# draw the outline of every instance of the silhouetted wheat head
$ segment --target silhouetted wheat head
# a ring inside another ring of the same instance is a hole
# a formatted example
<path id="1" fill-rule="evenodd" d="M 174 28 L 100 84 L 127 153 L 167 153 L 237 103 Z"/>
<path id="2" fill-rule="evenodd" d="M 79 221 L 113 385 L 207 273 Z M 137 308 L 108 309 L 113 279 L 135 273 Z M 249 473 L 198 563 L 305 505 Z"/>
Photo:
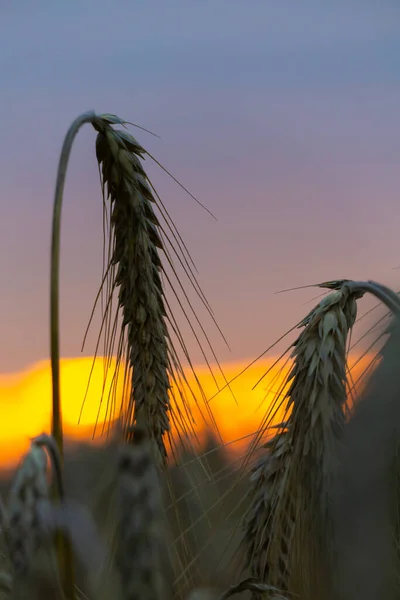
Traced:
<path id="1" fill-rule="evenodd" d="M 332 504 L 332 487 L 336 481 L 340 449 L 346 429 L 349 412 L 346 400 L 352 382 L 347 380 L 347 340 L 356 318 L 356 301 L 367 292 L 373 293 L 396 315 L 399 311 L 398 296 L 386 288 L 372 282 L 355 282 L 344 280 L 324 283 L 321 287 L 335 290 L 323 299 L 300 324 L 304 329 L 293 345 L 291 370 L 262 424 L 260 435 L 266 432 L 277 409 L 284 403 L 285 422 L 281 430 L 265 445 L 266 454 L 256 468 L 252 478 L 252 504 L 247 514 L 245 529 L 245 538 L 248 551 L 247 565 L 254 576 L 278 588 L 286 595 L 314 598 L 328 594 L 331 588 L 335 549 L 333 542 L 334 530 L 334 510 Z"/>
<path id="2" fill-rule="evenodd" d="M 116 356 L 116 368 L 111 377 L 111 392 L 105 400 L 107 404 L 106 417 L 110 422 L 121 418 L 124 432 L 136 424 L 146 431 L 160 466 L 165 465 L 167 450 L 179 437 L 194 436 L 193 421 L 187 396 L 191 395 L 197 402 L 205 397 L 195 372 L 175 314 L 165 292 L 165 285 L 187 323 L 208 365 L 207 345 L 216 363 L 217 358 L 189 293 L 191 289 L 197 302 L 216 324 L 212 311 L 195 277 L 195 267 L 183 241 L 166 209 L 143 168 L 143 161 L 146 156 L 153 158 L 127 131 L 115 127 L 126 125 L 125 121 L 113 115 L 99 115 L 88 113 L 76 118 L 65 138 L 59 165 L 53 215 L 51 304 L 52 312 L 52 355 L 54 406 L 53 433 L 61 449 L 61 413 L 59 409 L 58 268 L 60 249 L 61 204 L 68 160 L 74 138 L 82 124 L 91 123 L 97 132 L 96 151 L 102 183 L 105 232 L 109 240 L 105 242 L 103 280 L 96 301 L 103 297 L 103 318 L 96 353 L 102 338 L 104 343 L 104 355 L 109 358 Z M 196 390 L 191 389 L 181 364 L 180 355 L 184 357 L 195 375 Z M 205 402 L 203 408 L 199 405 L 205 423 L 217 430 L 209 406 Z M 123 402 L 117 396 L 118 382 L 121 377 L 124 385 Z M 171 424 L 175 431 L 175 438 L 171 438 Z M 187 287 L 181 281 L 182 274 L 186 279 Z"/>
<path id="3" fill-rule="evenodd" d="M 118 370 L 121 360 L 128 366 L 124 376 L 128 381 L 127 398 L 122 415 L 126 429 L 135 423 L 147 431 L 161 462 L 165 462 L 167 454 L 165 443 L 166 435 L 171 446 L 170 428 L 172 422 L 178 435 L 185 438 L 194 432 L 184 383 L 193 396 L 180 361 L 178 346 L 191 366 L 190 356 L 165 292 L 163 278 L 180 307 L 205 357 L 206 353 L 199 339 L 202 335 L 210 349 L 214 360 L 218 362 L 205 331 L 182 283 L 173 259 L 175 257 L 189 284 L 208 313 L 213 318 L 208 304 L 195 278 L 190 257 L 163 204 L 143 168 L 143 161 L 148 153 L 131 135 L 112 126 L 113 119 L 104 117 L 92 123 L 98 132 L 96 143 L 96 155 L 101 170 L 102 188 L 110 206 L 110 235 L 107 274 L 109 294 L 106 300 L 105 323 L 110 318 L 106 352 L 109 356 L 116 351 Z M 111 309 L 111 297 L 118 287 L 118 308 L 122 315 L 122 330 L 120 336 L 116 335 Z M 204 405 L 210 425 L 214 424 L 208 405 Z M 196 377 L 199 396 L 205 397 Z"/>

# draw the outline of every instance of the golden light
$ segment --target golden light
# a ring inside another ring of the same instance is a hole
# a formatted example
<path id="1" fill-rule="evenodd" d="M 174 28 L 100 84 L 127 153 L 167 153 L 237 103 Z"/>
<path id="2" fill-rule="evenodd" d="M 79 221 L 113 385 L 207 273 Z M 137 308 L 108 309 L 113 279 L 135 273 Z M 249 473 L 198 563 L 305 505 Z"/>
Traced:
<path id="1" fill-rule="evenodd" d="M 253 386 L 274 363 L 273 358 L 258 362 L 215 396 L 217 389 L 215 381 L 207 368 L 202 366 L 195 369 L 206 398 L 200 397 L 193 373 L 187 372 L 188 383 L 197 394 L 198 405 L 191 395 L 187 393 L 189 407 L 194 419 L 193 427 L 200 440 L 204 439 L 207 421 L 210 425 L 210 408 L 223 441 L 228 443 L 256 432 L 264 415 L 283 381 L 289 367 L 282 369 L 280 365 L 273 368 L 269 376 L 252 391 Z M 14 465 L 28 448 L 30 438 L 50 430 L 51 400 L 51 375 L 49 362 L 44 361 L 23 372 L 10 375 L 0 375 L 0 468 L 7 468 Z M 101 434 L 107 415 L 107 402 L 115 363 L 110 363 L 106 384 L 103 389 L 106 361 L 99 357 L 95 362 L 91 357 L 65 359 L 61 360 L 61 390 L 63 422 L 66 435 L 74 440 L 90 440 L 96 427 L 97 438 L 101 440 Z M 225 377 L 229 382 L 247 365 L 243 363 L 227 363 L 222 366 Z M 369 362 L 370 358 L 366 356 L 358 365 L 353 377 L 357 377 Z M 282 409 L 274 416 L 273 423 L 279 423 L 282 418 Z M 217 382 L 221 389 L 225 384 L 224 378 L 218 373 Z M 122 398 L 122 376 L 116 396 Z M 179 401 L 179 409 L 183 412 L 184 408 Z M 172 427 L 172 435 L 176 434 L 176 428 Z M 104 399 L 99 409 L 100 397 Z"/>

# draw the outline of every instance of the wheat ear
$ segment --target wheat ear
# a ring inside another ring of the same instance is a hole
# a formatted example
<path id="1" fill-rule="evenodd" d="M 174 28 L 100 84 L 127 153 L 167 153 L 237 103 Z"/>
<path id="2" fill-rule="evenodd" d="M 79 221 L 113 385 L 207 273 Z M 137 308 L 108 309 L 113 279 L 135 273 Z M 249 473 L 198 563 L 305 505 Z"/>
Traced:
<path id="1" fill-rule="evenodd" d="M 119 118 L 99 117 L 91 112 L 78 117 L 72 124 L 64 141 L 58 169 L 53 212 L 51 266 L 51 356 L 53 395 L 52 428 L 61 456 L 63 452 L 59 365 L 59 273 L 61 216 L 63 193 L 69 157 L 74 139 L 83 124 L 91 122 L 99 132 L 96 147 L 98 160 L 102 165 L 103 180 L 107 184 L 112 203 L 116 200 L 112 218 L 115 225 L 116 244 L 113 262 L 120 265 L 116 283 L 122 283 L 119 296 L 121 307 L 127 305 L 123 326 L 128 325 L 136 330 L 135 342 L 142 341 L 132 353 L 131 363 L 135 365 L 134 383 L 137 408 L 139 422 L 143 411 L 143 396 L 148 400 L 148 389 L 153 390 L 155 386 L 160 394 L 159 402 L 168 407 L 169 380 L 165 373 L 167 366 L 166 335 L 163 318 L 165 313 L 161 298 L 162 290 L 159 273 L 161 262 L 158 257 L 156 247 L 161 244 L 156 229 L 157 220 L 154 214 L 146 214 L 149 208 L 147 199 L 149 187 L 146 182 L 146 177 L 135 156 L 145 152 L 131 136 L 113 130 L 108 123 L 124 123 Z M 148 401 L 148 413 L 152 416 L 144 420 L 147 430 L 149 421 L 155 427 L 150 431 L 157 441 L 168 428 L 168 419 L 165 415 L 165 408 L 158 412 L 158 423 L 152 423 L 153 413 L 158 410 Z M 148 351 L 149 335 L 153 344 L 151 356 L 143 361 L 137 359 Z M 139 305 L 131 307 L 131 299 L 138 296 L 142 299 Z M 148 330 L 143 326 L 149 316 L 154 328 Z M 159 374 L 152 369 L 152 358 L 159 366 Z M 154 381 L 158 376 L 162 381 L 158 387 Z M 161 349 L 157 356 L 153 355 L 160 344 Z M 130 260 L 125 261 L 127 253 Z M 132 262 L 132 256 L 137 260 Z"/>
<path id="2" fill-rule="evenodd" d="M 58 531 L 50 532 L 47 523 L 54 510 L 50 497 L 50 487 L 52 480 L 47 478 L 47 460 L 44 448 L 48 451 L 51 461 L 53 479 L 58 498 L 63 499 L 64 495 L 61 468 L 61 461 L 56 442 L 52 437 L 44 434 L 32 440 L 30 450 L 24 458 L 20 467 L 17 471 L 10 491 L 5 530 L 7 546 L 14 569 L 14 598 L 23 598 L 27 591 L 33 587 L 40 596 L 39 588 L 48 586 L 54 594 L 62 596 L 60 581 L 64 582 L 64 590 L 68 593 L 67 597 L 74 598 L 75 592 L 69 541 L 64 539 L 63 549 L 68 557 L 72 569 L 65 571 L 65 562 L 57 563 L 54 551 L 54 540 L 58 545 L 60 540 Z"/>
<path id="3" fill-rule="evenodd" d="M 352 293 L 345 287 L 328 295 L 306 318 L 302 323 L 304 329 L 294 346 L 293 355 L 294 363 L 287 379 L 292 382 L 287 393 L 287 407 L 291 412 L 288 422 L 288 428 L 293 454 L 291 472 L 301 468 L 304 484 L 309 491 L 311 504 L 320 507 L 325 519 L 328 513 L 329 499 L 321 496 L 323 488 L 322 482 L 332 474 L 332 458 L 344 428 L 347 393 L 346 366 L 346 345 L 348 334 L 356 321 L 357 307 L 356 300 L 361 295 Z"/>
<path id="4" fill-rule="evenodd" d="M 287 430 L 281 444 L 287 445 L 288 451 L 281 452 L 276 469 L 278 473 L 268 494 L 271 513 L 252 517 L 249 522 L 269 522 L 269 532 L 261 535 L 270 542 L 263 558 L 264 564 L 256 564 L 256 572 L 264 573 L 268 562 L 269 584 L 274 585 L 275 580 L 284 593 L 299 593 L 298 586 L 308 588 L 313 585 L 312 579 L 315 575 L 314 562 L 320 559 L 321 543 L 328 543 L 326 538 L 318 539 L 322 532 L 328 531 L 329 499 L 322 497 L 324 480 L 332 471 L 332 453 L 342 434 L 345 421 L 346 383 L 346 341 L 349 330 L 353 326 L 356 316 L 356 295 L 344 286 L 328 295 L 300 324 L 304 329 L 294 344 L 292 355 L 293 364 L 284 387 L 287 391 L 282 399 L 286 404 L 287 420 Z M 293 578 L 299 568 L 302 572 L 299 581 L 294 585 Z M 260 479 L 256 487 L 255 501 L 260 499 Z M 305 538 L 309 540 L 307 551 L 299 545 Z M 282 400 L 280 396 L 270 410 L 272 414 Z M 258 503 L 251 507 L 251 512 L 260 511 L 262 506 Z M 272 458 L 277 459 L 273 452 L 280 450 L 276 442 L 272 450 Z M 289 589 L 295 585 L 296 589 Z"/>
<path id="5" fill-rule="evenodd" d="M 268 562 L 269 583 L 287 581 L 284 590 L 311 596 L 322 583 L 318 573 L 325 577 L 332 559 L 332 510 L 329 489 L 335 473 L 338 444 L 343 432 L 347 410 L 346 403 L 346 339 L 356 317 L 356 301 L 366 293 L 374 294 L 395 314 L 400 314 L 399 296 L 383 285 L 370 281 L 335 280 L 322 283 L 318 286 L 335 291 L 326 297 L 300 324 L 304 329 L 293 346 L 293 366 L 287 379 L 281 387 L 286 393 L 279 392 L 262 425 L 260 435 L 267 429 L 272 417 L 282 403 L 286 403 L 288 452 L 283 453 L 278 470 L 279 475 L 271 490 L 273 511 L 263 519 L 270 524 L 267 532 L 262 534 L 261 538 L 270 540 L 270 545 L 264 553 L 261 563 L 256 561 L 255 572 L 263 573 L 264 565 Z M 262 492 L 256 488 L 251 511 L 257 510 L 257 500 Z M 284 547 L 288 552 L 282 554 Z"/>
<path id="6" fill-rule="evenodd" d="M 106 285 L 107 297 L 99 339 L 105 335 L 105 356 L 110 357 L 115 351 L 115 340 L 119 339 L 116 351 L 117 367 L 112 379 L 112 388 L 107 407 L 107 417 L 111 422 L 115 416 L 117 382 L 121 364 L 126 364 L 131 376 L 124 375 L 124 388 L 128 389 L 129 401 L 120 410 L 125 414 L 126 428 L 136 423 L 146 430 L 162 465 L 166 459 L 166 441 L 172 420 L 180 436 L 194 432 L 193 420 L 184 389 L 186 384 L 193 396 L 172 340 L 166 328 L 166 319 L 190 366 L 201 394 L 205 398 L 178 325 L 169 303 L 164 296 L 161 274 L 170 287 L 218 386 L 200 338 L 203 336 L 222 372 L 208 337 L 180 280 L 172 257 L 176 257 L 196 294 L 216 325 L 212 311 L 193 273 L 194 264 L 172 220 L 142 167 L 141 160 L 147 155 L 157 162 L 133 137 L 124 131 L 114 129 L 114 125 L 126 125 L 125 121 L 114 115 L 106 114 L 100 115 L 90 112 L 80 116 L 71 124 L 63 145 L 58 170 L 53 215 L 51 270 L 51 353 L 53 392 L 53 433 L 62 456 L 62 425 L 59 388 L 59 274 L 61 211 L 67 166 L 74 139 L 82 124 L 91 123 L 97 132 L 96 151 L 102 178 L 103 200 L 105 192 L 110 200 L 111 223 L 108 253 L 109 261 L 95 305 Z M 176 393 L 180 396 L 181 406 L 171 410 L 170 398 Z M 117 311 L 114 316 L 112 309 L 113 294 L 118 287 L 119 291 Z M 163 270 L 158 250 L 162 250 L 171 274 Z M 122 312 L 122 334 L 117 337 L 119 313 Z M 164 225 L 160 225 L 152 206 L 156 204 Z M 189 317 L 191 313 L 202 332 L 197 332 Z M 217 431 L 208 403 L 205 408 Z M 174 287 L 182 290 L 182 300 Z M 105 213 L 109 210 L 104 202 Z"/>
<path id="7" fill-rule="evenodd" d="M 170 386 L 169 377 L 168 334 L 164 318 L 166 314 L 160 273 L 161 263 L 157 249 L 164 247 L 158 232 L 158 222 L 152 207 L 153 197 L 139 159 L 145 152 L 131 136 L 107 126 L 97 127 L 100 131 L 96 141 L 97 158 L 102 170 L 103 181 L 106 185 L 112 206 L 111 220 L 115 238 L 115 242 L 111 263 L 119 266 L 115 281 L 119 288 L 119 304 L 123 311 L 123 327 L 128 329 L 128 355 L 132 373 L 131 399 L 129 403 L 128 423 L 134 422 L 146 431 L 164 462 L 166 453 L 163 436 L 169 430 Z"/>
<path id="8" fill-rule="evenodd" d="M 118 490 L 119 500 L 118 519 L 118 537 L 116 563 L 120 573 L 122 597 L 126 600 L 159 600 L 166 595 L 163 573 L 163 561 L 167 552 L 165 543 L 161 491 L 158 471 L 156 467 L 150 443 L 145 432 L 135 428 L 131 442 L 121 446 L 118 464 Z"/>
<path id="9" fill-rule="evenodd" d="M 39 547 L 43 539 L 43 532 L 40 525 L 39 503 L 48 501 L 49 493 L 46 471 L 47 459 L 45 451 L 36 444 L 32 444 L 30 450 L 26 455 L 17 471 L 10 491 L 8 503 L 6 532 L 7 546 L 16 576 L 27 573 L 35 552 Z"/>
<path id="10" fill-rule="evenodd" d="M 118 364 L 124 347 L 127 365 L 126 380 L 130 378 L 129 395 L 124 414 L 126 428 L 136 424 L 147 432 L 159 465 L 165 464 L 167 456 L 166 437 L 170 443 L 170 432 L 171 422 L 176 427 L 178 435 L 185 435 L 194 428 L 191 412 L 183 391 L 183 384 L 188 382 L 166 325 L 168 321 L 193 370 L 183 339 L 170 306 L 164 296 L 162 277 L 169 283 L 187 319 L 188 318 L 164 268 L 160 256 L 162 251 L 187 300 L 187 296 L 178 277 L 164 242 L 164 238 L 175 249 L 158 220 L 153 208 L 156 204 L 159 209 L 162 204 L 149 181 L 141 164 L 146 152 L 131 135 L 113 128 L 104 120 L 93 125 L 97 131 L 96 152 L 101 171 L 103 188 L 106 192 L 111 204 L 110 277 L 109 290 L 111 295 L 115 288 L 119 288 L 118 307 L 122 313 L 122 330 L 118 350 Z M 181 407 L 171 404 L 174 394 L 171 385 L 175 384 L 181 399 Z M 198 380 L 195 376 L 199 389 L 203 393 Z M 197 335 L 189 321 L 190 326 L 197 339 Z M 188 384 L 189 393 L 193 393 Z"/>

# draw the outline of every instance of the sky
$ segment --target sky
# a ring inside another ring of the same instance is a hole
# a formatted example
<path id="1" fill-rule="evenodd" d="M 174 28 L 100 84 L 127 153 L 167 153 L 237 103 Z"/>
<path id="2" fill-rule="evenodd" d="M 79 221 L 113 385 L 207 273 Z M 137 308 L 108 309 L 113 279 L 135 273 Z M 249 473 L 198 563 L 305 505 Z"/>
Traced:
<path id="1" fill-rule="evenodd" d="M 96 0 L 60 2 L 3 0 L 0 4 L 0 185 L 0 271 L 2 275 L 0 367 L 1 374 L 21 373 L 49 357 L 49 253 L 53 192 L 61 143 L 71 121 L 84 110 L 115 113 L 160 135 L 161 140 L 133 128 L 136 138 L 218 218 L 214 220 L 153 163 L 145 161 L 149 173 L 188 246 L 199 271 L 198 279 L 230 344 L 228 349 L 209 319 L 205 325 L 221 362 L 228 364 L 252 360 L 309 311 L 318 289 L 275 295 L 280 290 L 337 278 L 374 279 L 398 288 L 400 257 L 398 249 L 400 169 L 400 122 L 397 115 L 400 102 L 400 7 L 397 0 L 377 2 L 350 0 L 292 2 L 259 0 L 148 1 Z M 81 357 L 81 343 L 102 274 L 102 209 L 94 146 L 95 135 L 88 126 L 78 135 L 69 167 L 63 214 L 61 270 L 61 345 L 63 357 Z M 187 325 L 182 326 L 195 362 L 204 362 Z M 95 350 L 95 329 L 83 354 L 90 357 Z"/>
<path id="2" fill-rule="evenodd" d="M 241 456 L 248 447 L 254 433 L 258 431 L 267 413 L 269 425 L 277 425 L 286 419 L 285 405 L 282 401 L 283 390 L 287 390 L 286 376 L 288 371 L 280 363 L 274 364 L 271 358 L 255 364 L 236 379 L 244 362 L 224 363 L 224 374 L 231 383 L 228 390 L 221 375 L 216 377 L 221 392 L 216 396 L 216 386 L 206 366 L 196 368 L 196 375 L 200 382 L 217 428 L 212 423 L 206 406 L 202 401 L 193 375 L 188 372 L 187 383 L 200 400 L 195 402 L 186 385 L 184 389 L 192 418 L 192 424 L 187 419 L 181 427 L 172 421 L 171 428 L 172 437 L 179 447 L 179 437 L 188 435 L 195 449 L 201 446 L 210 432 L 217 441 L 222 441 L 231 455 Z M 41 433 L 50 431 L 51 415 L 51 379 L 48 361 L 43 361 L 15 375 L 0 375 L 0 405 L 2 410 L 0 424 L 0 473 L 5 468 L 14 467 L 22 455 L 29 448 L 30 440 Z M 110 390 L 115 364 L 111 365 L 104 387 L 104 363 L 98 358 L 94 364 L 91 357 L 75 358 L 61 360 L 61 397 L 63 401 L 63 427 L 65 440 L 72 441 L 101 443 L 107 440 Z M 352 376 L 355 383 L 362 376 L 370 360 L 368 356 L 353 366 Z M 264 376 L 267 366 L 270 370 L 267 385 L 257 385 L 253 390 L 254 384 Z M 123 382 L 120 378 L 117 393 L 120 398 L 123 394 Z M 90 387 L 87 386 L 89 372 L 91 376 Z M 172 398 L 172 406 L 175 410 L 176 400 Z"/>

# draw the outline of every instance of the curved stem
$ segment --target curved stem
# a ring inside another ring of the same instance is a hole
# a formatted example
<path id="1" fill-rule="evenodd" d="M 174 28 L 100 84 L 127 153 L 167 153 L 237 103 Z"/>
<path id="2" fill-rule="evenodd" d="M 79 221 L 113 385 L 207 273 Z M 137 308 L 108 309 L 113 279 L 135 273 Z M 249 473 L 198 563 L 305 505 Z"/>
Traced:
<path id="1" fill-rule="evenodd" d="M 388 287 L 372 281 L 352 281 L 345 284 L 350 288 L 356 291 L 365 292 L 372 294 L 379 300 L 386 305 L 388 309 L 392 311 L 392 313 L 399 317 L 400 315 L 400 297 Z"/>
<path id="2" fill-rule="evenodd" d="M 60 397 L 60 360 L 59 337 L 59 277 L 61 216 L 63 195 L 68 164 L 73 142 L 81 126 L 87 123 L 94 122 L 96 118 L 94 111 L 80 115 L 71 125 L 64 140 L 58 167 L 53 209 L 51 249 L 50 312 L 50 335 L 51 357 L 52 387 L 52 434 L 59 452 L 61 467 L 63 462 L 63 438 L 62 417 Z M 69 540 L 59 531 L 55 538 L 63 590 L 67 600 L 75 600 L 74 570 L 72 548 Z M 56 486 L 54 490 L 56 501 L 61 501 L 60 495 L 63 491 Z"/>
<path id="3" fill-rule="evenodd" d="M 50 317 L 50 336 L 52 383 L 52 434 L 57 444 L 61 459 L 63 461 L 63 440 L 62 419 L 60 399 L 60 361 L 59 338 L 59 275 L 61 218 L 63 194 L 69 158 L 74 140 L 81 126 L 86 123 L 93 122 L 96 117 L 95 112 L 89 112 L 81 115 L 73 122 L 68 131 L 64 141 L 59 161 L 56 184 L 53 208 L 51 251 Z"/>
<path id="4" fill-rule="evenodd" d="M 383 284 L 381 284 L 371 280 L 368 281 L 371 285 L 380 287 L 385 293 L 386 295 L 392 299 L 393 303 L 400 307 L 400 298 L 399 294 Z"/>
<path id="5" fill-rule="evenodd" d="M 386 286 L 370 280 L 368 281 L 356 281 L 344 279 L 340 280 L 328 281 L 318 285 L 318 287 L 327 289 L 338 290 L 345 285 L 351 292 L 360 294 L 369 293 L 375 296 L 379 300 L 386 305 L 387 308 L 393 312 L 396 316 L 400 317 L 400 296 L 392 290 Z"/>

